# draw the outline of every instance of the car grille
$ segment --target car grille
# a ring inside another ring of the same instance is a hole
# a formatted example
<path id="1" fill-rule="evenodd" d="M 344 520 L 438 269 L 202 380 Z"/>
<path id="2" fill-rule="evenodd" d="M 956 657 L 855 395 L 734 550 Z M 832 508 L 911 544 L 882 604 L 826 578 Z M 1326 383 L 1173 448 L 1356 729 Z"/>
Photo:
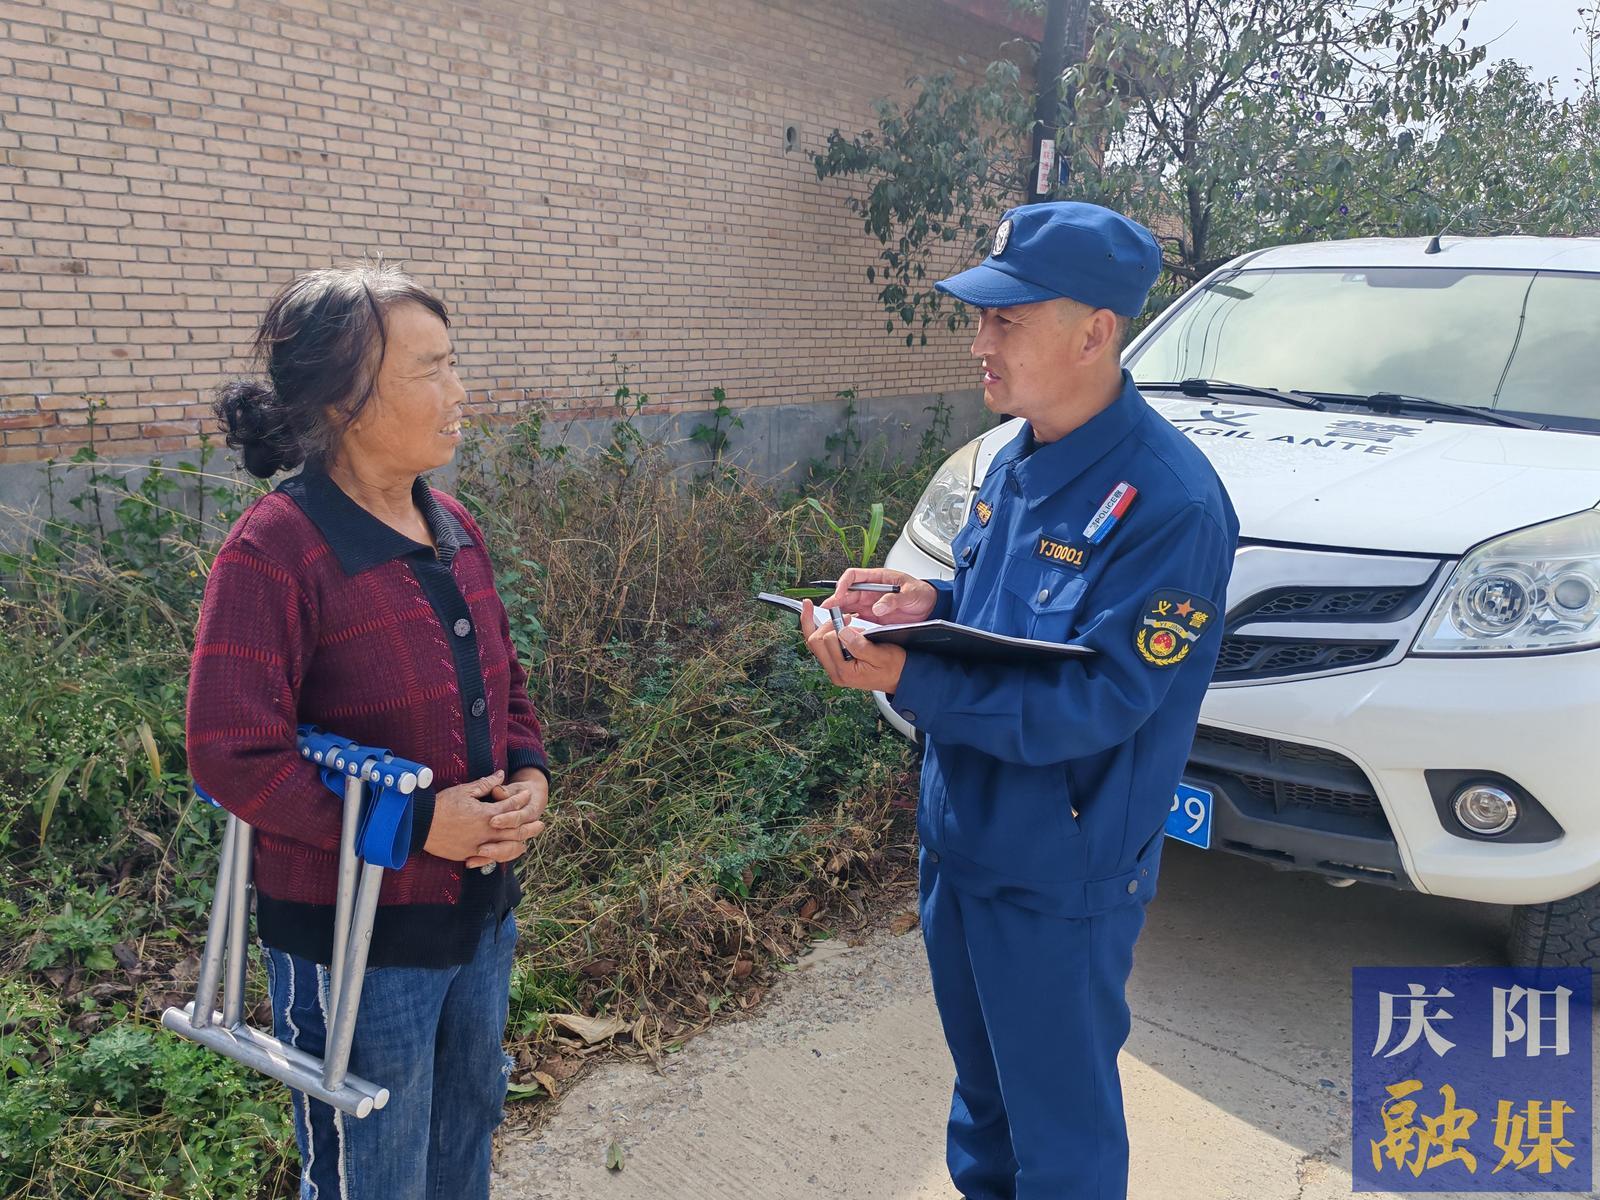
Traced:
<path id="1" fill-rule="evenodd" d="M 1201 725 L 1197 732 L 1190 758 L 1192 765 L 1233 778 L 1248 792 L 1279 813 L 1294 809 L 1357 820 L 1387 834 L 1389 827 L 1376 794 L 1359 765 L 1334 751 Z"/>
<path id="2" fill-rule="evenodd" d="M 1246 776 L 1242 780 L 1253 793 L 1271 802 L 1280 810 L 1290 807 L 1325 810 L 1363 815 L 1379 811 L 1379 806 L 1376 796 L 1298 784 L 1290 784 L 1260 776 Z"/>
<path id="3" fill-rule="evenodd" d="M 1224 638 L 1214 678 L 1219 682 L 1243 678 L 1266 678 L 1309 673 L 1371 664 L 1381 660 L 1393 650 L 1394 642 L 1339 642 L 1285 639 L 1255 639 L 1233 636 Z"/>
<path id="4" fill-rule="evenodd" d="M 1438 560 L 1411 556 L 1364 554 L 1242 542 L 1229 589 L 1227 616 L 1213 684 L 1234 686 L 1377 667 L 1399 660 L 1413 641 L 1443 572 Z"/>
<path id="5" fill-rule="evenodd" d="M 1360 588 L 1356 589 L 1310 588 L 1300 589 L 1284 588 L 1265 593 L 1252 602 L 1249 608 L 1236 614 L 1237 619 L 1250 618 L 1353 619 L 1390 618 L 1415 607 L 1425 593 L 1425 587 L 1405 588 Z"/>

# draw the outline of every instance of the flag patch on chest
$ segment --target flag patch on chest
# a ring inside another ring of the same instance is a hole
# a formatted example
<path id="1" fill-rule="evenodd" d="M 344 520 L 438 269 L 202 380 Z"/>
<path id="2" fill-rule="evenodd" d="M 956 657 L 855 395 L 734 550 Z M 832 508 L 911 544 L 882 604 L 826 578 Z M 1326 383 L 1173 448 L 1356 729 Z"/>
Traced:
<path id="1" fill-rule="evenodd" d="M 992 506 L 980 499 L 975 502 L 974 513 L 980 527 L 986 527 L 993 514 Z"/>
<path id="2" fill-rule="evenodd" d="M 1157 667 L 1170 667 L 1181 663 L 1208 632 L 1215 620 L 1216 608 L 1203 598 L 1180 590 L 1165 589 L 1154 592 L 1145 604 L 1141 620 L 1135 632 L 1135 644 L 1145 663 Z"/>
<path id="3" fill-rule="evenodd" d="M 1123 480 L 1106 497 L 1084 530 L 1083 536 L 1090 545 L 1099 545 L 1108 538 L 1131 507 L 1138 496 L 1138 489 L 1128 482 Z"/>

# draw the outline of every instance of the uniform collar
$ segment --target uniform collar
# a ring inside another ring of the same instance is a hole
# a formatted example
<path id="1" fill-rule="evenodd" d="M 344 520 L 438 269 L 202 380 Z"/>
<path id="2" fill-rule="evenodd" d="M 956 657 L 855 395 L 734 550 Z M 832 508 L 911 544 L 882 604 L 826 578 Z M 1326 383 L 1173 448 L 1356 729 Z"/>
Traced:
<path id="1" fill-rule="evenodd" d="M 1070 484 L 1132 432 L 1147 409 L 1146 403 L 1125 369 L 1121 392 L 1110 405 L 1081 426 L 1054 442 L 1046 444 L 1035 444 L 1031 423 L 1025 425 L 1016 438 L 997 454 L 994 466 L 1009 467 L 1018 489 L 1029 507 L 1034 507 Z"/>
<path id="2" fill-rule="evenodd" d="M 277 490 L 290 497 L 322 533 L 348 577 L 398 558 L 420 553 L 433 557 L 436 551 L 401 534 L 368 512 L 341 490 L 320 466 L 308 464 L 301 472 L 279 484 Z M 412 494 L 437 545 L 437 559 L 448 565 L 460 549 L 474 542 L 454 515 L 439 503 L 424 477 L 419 476 L 412 485 Z"/>

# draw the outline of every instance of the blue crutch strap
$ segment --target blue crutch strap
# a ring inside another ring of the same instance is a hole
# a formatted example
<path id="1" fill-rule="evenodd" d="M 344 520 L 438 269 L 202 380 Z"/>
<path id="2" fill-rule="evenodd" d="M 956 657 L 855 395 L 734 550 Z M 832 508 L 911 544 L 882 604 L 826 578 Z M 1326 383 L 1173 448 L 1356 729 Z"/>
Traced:
<path id="1" fill-rule="evenodd" d="M 398 869 L 404 865 L 409 855 L 414 816 L 411 795 L 369 780 L 368 790 L 363 800 L 357 836 L 357 856 L 364 861 L 390 869 Z M 321 766 L 320 771 L 323 782 L 330 791 L 342 797 L 348 776 L 328 766 Z"/>
<path id="2" fill-rule="evenodd" d="M 358 838 L 358 854 L 364 861 L 391 869 L 402 868 L 409 857 L 414 823 L 414 807 L 411 793 L 401 793 L 390 787 L 377 787 L 369 796 L 363 812 Z"/>
<path id="3" fill-rule="evenodd" d="M 319 764 L 324 785 L 342 798 L 348 778 L 360 777 L 368 786 L 357 835 L 357 856 L 367 862 L 393 870 L 402 867 L 409 856 L 414 820 L 414 790 L 431 785 L 432 772 L 421 765 L 396 756 L 386 748 L 364 746 L 312 726 L 306 725 L 299 728 L 298 743 L 303 756 Z"/>

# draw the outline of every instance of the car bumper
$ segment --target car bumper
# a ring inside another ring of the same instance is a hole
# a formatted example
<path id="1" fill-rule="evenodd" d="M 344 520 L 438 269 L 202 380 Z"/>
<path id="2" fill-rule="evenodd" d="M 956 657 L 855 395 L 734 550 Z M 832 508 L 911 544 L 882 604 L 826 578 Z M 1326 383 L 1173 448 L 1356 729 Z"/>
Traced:
<path id="1" fill-rule="evenodd" d="M 1571 895 L 1600 882 L 1600 803 L 1596 802 L 1591 748 L 1600 734 L 1600 651 L 1560 655 L 1467 659 L 1409 658 L 1392 667 L 1327 677 L 1212 690 L 1203 705 L 1201 744 L 1208 730 L 1223 730 L 1294 746 L 1317 747 L 1350 761 L 1365 777 L 1392 834 L 1403 881 L 1432 894 L 1506 904 L 1538 903 Z M 1532 798 L 1559 827 L 1548 840 L 1518 843 L 1454 834 L 1428 773 L 1511 781 Z M 1203 775 L 1207 769 L 1191 762 L 1190 775 Z"/>
<path id="2" fill-rule="evenodd" d="M 1600 651 L 1553 655 L 1464 658 L 1407 658 L 1392 666 L 1344 674 L 1212 689 L 1203 705 L 1200 731 L 1185 782 L 1211 791 L 1216 799 L 1213 846 L 1287 867 L 1416 889 L 1430 894 L 1503 904 L 1539 903 L 1568 896 L 1600 883 L 1600 794 L 1592 755 L 1600 750 Z M 1444 797 L 1465 778 L 1512 781 L 1558 825 L 1546 841 L 1511 842 L 1454 834 Z M 888 555 L 887 566 L 925 578 L 948 578 L 952 572 L 902 536 Z M 877 694 L 878 707 L 889 724 L 913 741 L 918 734 Z"/>

